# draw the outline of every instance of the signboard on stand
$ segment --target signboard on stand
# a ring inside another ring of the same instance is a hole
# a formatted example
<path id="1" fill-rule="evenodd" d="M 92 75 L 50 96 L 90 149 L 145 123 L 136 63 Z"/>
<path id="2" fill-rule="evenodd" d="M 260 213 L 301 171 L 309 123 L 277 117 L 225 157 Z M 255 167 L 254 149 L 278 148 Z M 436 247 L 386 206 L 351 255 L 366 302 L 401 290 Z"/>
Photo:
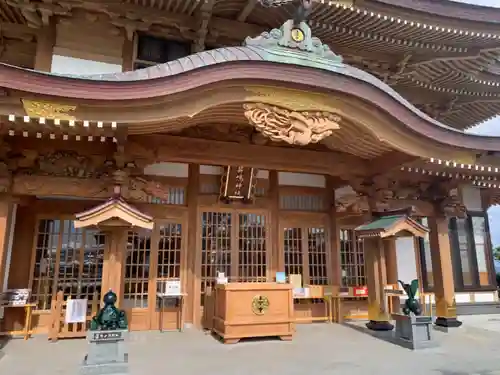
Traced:
<path id="1" fill-rule="evenodd" d="M 30 294 L 30 289 L 9 289 L 4 292 L 0 294 L 0 307 L 5 306 L 22 306 L 27 305 Z"/>
<path id="2" fill-rule="evenodd" d="M 87 316 L 87 308 L 88 304 L 87 299 L 68 299 L 66 303 L 65 319 L 65 323 L 85 323 Z"/>
<path id="3" fill-rule="evenodd" d="M 365 286 L 361 286 L 363 287 L 353 287 L 353 296 L 356 297 L 367 297 L 368 295 L 368 288 Z"/>
<path id="4" fill-rule="evenodd" d="M 181 281 L 178 279 L 171 279 L 169 280 L 163 280 L 160 285 L 160 287 L 158 291 L 158 295 L 159 294 L 166 297 L 173 297 L 182 295 L 181 290 Z"/>
<path id="5" fill-rule="evenodd" d="M 228 279 L 225 275 L 225 273 L 219 272 L 218 272 L 216 280 L 217 285 L 218 284 L 226 284 L 228 283 Z"/>

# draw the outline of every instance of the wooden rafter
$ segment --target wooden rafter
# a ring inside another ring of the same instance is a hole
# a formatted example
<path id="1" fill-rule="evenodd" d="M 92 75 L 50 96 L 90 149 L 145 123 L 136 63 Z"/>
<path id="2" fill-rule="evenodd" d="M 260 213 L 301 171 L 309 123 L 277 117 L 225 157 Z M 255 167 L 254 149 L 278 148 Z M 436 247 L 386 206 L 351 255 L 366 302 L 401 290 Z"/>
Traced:
<path id="1" fill-rule="evenodd" d="M 257 4 L 258 0 L 247 0 L 247 1 L 244 7 L 240 12 L 237 17 L 237 20 L 240 22 L 244 22 L 251 13 Z"/>
<path id="2" fill-rule="evenodd" d="M 207 36 L 209 32 L 209 24 L 212 16 L 213 8 L 216 0 L 206 0 L 201 7 L 198 15 L 199 19 L 199 27 L 197 33 L 197 38 L 193 45 L 193 52 L 200 52 L 205 50 L 205 44 Z"/>
<path id="3" fill-rule="evenodd" d="M 374 176 L 380 174 L 389 173 L 393 169 L 401 166 L 407 163 L 414 162 L 420 158 L 398 151 L 392 151 L 384 154 L 370 161 L 369 165 L 369 169 L 370 173 Z"/>

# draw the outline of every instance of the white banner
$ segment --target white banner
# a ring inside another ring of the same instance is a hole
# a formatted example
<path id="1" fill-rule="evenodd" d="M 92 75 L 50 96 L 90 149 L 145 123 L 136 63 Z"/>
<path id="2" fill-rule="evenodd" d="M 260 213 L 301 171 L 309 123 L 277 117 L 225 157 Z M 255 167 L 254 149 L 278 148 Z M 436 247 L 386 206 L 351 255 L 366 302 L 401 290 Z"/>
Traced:
<path id="1" fill-rule="evenodd" d="M 82 323 L 86 322 L 87 308 L 87 299 L 69 299 L 66 306 L 65 323 Z"/>

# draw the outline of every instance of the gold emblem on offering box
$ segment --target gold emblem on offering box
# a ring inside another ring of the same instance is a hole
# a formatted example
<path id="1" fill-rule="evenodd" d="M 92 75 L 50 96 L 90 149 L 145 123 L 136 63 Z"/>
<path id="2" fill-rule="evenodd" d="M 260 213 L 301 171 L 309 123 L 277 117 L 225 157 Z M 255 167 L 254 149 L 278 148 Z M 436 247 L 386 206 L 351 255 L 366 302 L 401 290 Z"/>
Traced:
<path id="1" fill-rule="evenodd" d="M 291 36 L 292 40 L 298 43 L 302 42 L 305 38 L 304 32 L 299 28 L 293 28 L 291 31 Z"/>
<path id="2" fill-rule="evenodd" d="M 268 310 L 269 306 L 269 300 L 266 296 L 258 295 L 252 298 L 252 311 L 257 315 L 262 315 Z"/>

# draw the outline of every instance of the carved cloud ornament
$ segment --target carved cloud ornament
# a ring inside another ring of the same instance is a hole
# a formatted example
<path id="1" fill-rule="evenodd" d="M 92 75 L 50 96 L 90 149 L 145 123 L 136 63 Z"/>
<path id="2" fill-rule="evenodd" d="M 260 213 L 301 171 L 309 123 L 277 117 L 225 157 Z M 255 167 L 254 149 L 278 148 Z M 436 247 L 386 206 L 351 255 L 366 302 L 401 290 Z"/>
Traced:
<path id="1" fill-rule="evenodd" d="M 317 143 L 331 135 L 334 130 L 340 129 L 341 116 L 328 112 L 308 112 L 304 111 L 298 112 L 262 103 L 246 103 L 244 106 L 244 112 L 245 116 L 248 120 L 260 133 L 274 141 L 283 141 L 292 145 L 298 145 L 303 146 L 312 143 Z"/>

